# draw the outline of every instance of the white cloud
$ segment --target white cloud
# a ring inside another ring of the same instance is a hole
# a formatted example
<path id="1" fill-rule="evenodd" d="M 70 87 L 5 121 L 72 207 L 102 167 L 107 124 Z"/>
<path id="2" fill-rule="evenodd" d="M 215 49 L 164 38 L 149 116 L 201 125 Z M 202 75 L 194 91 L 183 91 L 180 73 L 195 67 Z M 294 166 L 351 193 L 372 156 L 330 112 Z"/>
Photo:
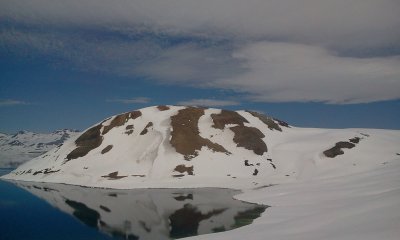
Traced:
<path id="1" fill-rule="evenodd" d="M 112 0 L 1 0 L 0 5 L 0 19 L 7 20 L 4 29 L 0 29 L 0 50 L 30 52 L 30 48 L 37 52 L 54 55 L 59 59 L 70 62 L 81 70 L 104 71 L 126 76 L 142 77 L 146 80 L 205 88 L 215 88 L 228 89 L 247 94 L 248 100 L 269 102 L 314 101 L 332 103 L 360 103 L 396 99 L 400 98 L 399 50 L 400 46 L 400 2 L 391 0 L 207 0 Z M 372 57 L 357 58 L 351 53 L 367 51 L 378 53 Z M 113 99 L 114 102 L 137 103 L 137 99 Z M 123 37 L 109 37 L 116 33 Z M 151 37 L 143 37 L 142 33 L 148 33 Z M 383 53 L 380 49 L 392 49 Z M 81 31 L 69 31 L 76 28 Z"/>
<path id="2" fill-rule="evenodd" d="M 249 93 L 251 99 L 257 101 L 281 102 L 294 101 L 312 101 L 345 104 L 346 103 L 360 103 L 396 99 L 400 98 L 400 57 L 384 58 L 359 58 L 339 57 L 320 47 L 298 44 L 260 42 L 251 44 L 240 49 L 234 53 L 234 57 L 243 60 L 248 71 L 235 77 L 216 81 L 215 86 Z"/>
<path id="3" fill-rule="evenodd" d="M 216 79 L 234 76 L 243 71 L 239 64 L 241 60 L 232 58 L 230 51 L 216 46 L 206 47 L 199 47 L 193 44 L 186 44 L 175 47 L 169 48 L 160 53 L 158 57 L 151 59 L 135 67 L 134 73 L 151 77 L 165 83 L 182 83 L 191 84 L 197 86 L 205 86 Z"/>
<path id="4" fill-rule="evenodd" d="M 144 97 L 135 97 L 137 98 L 123 99 L 109 99 L 105 101 L 109 102 L 113 102 L 127 104 L 143 104 L 148 103 L 152 100 L 150 98 Z"/>
<path id="5" fill-rule="evenodd" d="M 115 0 L 111 1 L 105 0 L 3 0 L 0 4 L 0 19 L 11 19 L 29 24 L 51 24 L 62 26 L 106 27 L 120 29 L 151 29 L 151 31 L 195 33 L 211 35 L 229 35 L 241 38 L 258 38 L 283 39 L 308 43 L 315 43 L 327 45 L 348 45 L 357 46 L 398 45 L 400 38 L 400 2 L 391 0 L 247 0 L 162 0 Z"/>
<path id="6" fill-rule="evenodd" d="M 8 99 L 4 100 L 0 100 L 0 107 L 3 106 L 9 106 L 24 105 L 30 105 L 30 103 L 23 101 L 17 100 Z"/>
<path id="7" fill-rule="evenodd" d="M 240 105 L 240 102 L 230 100 L 226 100 L 208 99 L 193 99 L 191 100 L 178 102 L 177 104 L 179 105 L 192 106 L 199 106 L 216 107 L 231 106 L 235 106 Z"/>
<path id="8" fill-rule="evenodd" d="M 238 61 L 231 60 L 226 64 L 221 63 L 218 67 L 220 72 L 227 73 L 234 68 L 236 72 L 232 75 L 228 74 L 217 76 L 207 72 L 201 73 L 199 69 L 207 68 L 208 64 L 202 61 L 185 65 L 180 63 L 185 62 L 186 56 L 191 56 L 195 51 L 189 48 L 180 49 L 179 54 L 169 55 L 161 60 L 151 63 L 147 67 L 148 71 L 143 73 L 153 78 L 176 79 L 181 79 L 181 83 L 193 85 L 192 74 L 186 73 L 195 73 L 196 86 L 215 88 L 228 89 L 247 94 L 247 99 L 252 101 L 271 102 L 306 102 L 310 101 L 340 104 L 355 103 L 362 103 L 396 99 L 400 98 L 400 57 L 374 58 L 354 58 L 337 56 L 322 47 L 300 44 L 262 42 L 256 42 L 236 49 L 232 54 L 232 58 Z M 207 59 L 208 50 L 200 53 L 202 59 Z M 180 67 L 186 68 L 183 74 L 175 69 Z M 169 77 L 168 70 L 177 76 Z M 235 62 L 237 66 L 230 64 Z"/>

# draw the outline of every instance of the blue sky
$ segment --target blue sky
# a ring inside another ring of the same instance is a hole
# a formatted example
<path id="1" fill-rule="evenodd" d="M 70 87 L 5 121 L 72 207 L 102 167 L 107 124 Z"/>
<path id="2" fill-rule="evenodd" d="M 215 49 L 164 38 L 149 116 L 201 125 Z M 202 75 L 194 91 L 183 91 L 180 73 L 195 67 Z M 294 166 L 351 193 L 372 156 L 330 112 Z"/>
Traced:
<path id="1" fill-rule="evenodd" d="M 400 18 L 400 3 L 388 0 L 339 0 L 335 1 L 295 0 L 244 1 L 234 0 L 173 0 L 157 1 L 117 0 L 113 1 L 99 0 L 52 0 L 5 0 L 0 3 L 0 132 L 10 133 L 21 129 L 46 132 L 61 128 L 83 129 L 111 115 L 147 106 L 163 104 L 205 105 L 236 110 L 245 109 L 261 111 L 297 126 L 335 128 L 354 127 L 400 129 Z"/>

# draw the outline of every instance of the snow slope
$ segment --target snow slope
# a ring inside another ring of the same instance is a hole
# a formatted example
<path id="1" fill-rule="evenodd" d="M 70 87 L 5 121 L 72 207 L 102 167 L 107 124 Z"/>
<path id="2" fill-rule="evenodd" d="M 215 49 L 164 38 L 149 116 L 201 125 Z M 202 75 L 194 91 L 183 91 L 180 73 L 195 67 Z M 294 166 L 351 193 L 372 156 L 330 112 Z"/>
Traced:
<path id="1" fill-rule="evenodd" d="M 400 231 L 400 157 L 384 164 L 385 160 L 375 168 L 362 172 L 329 178 L 318 178 L 310 180 L 301 180 L 297 182 L 282 184 L 266 188 L 248 191 L 236 197 L 242 200 L 271 205 L 264 213 L 261 218 L 256 219 L 253 224 L 231 231 L 194 237 L 189 239 L 198 240 L 214 240 L 227 239 L 236 240 L 243 239 L 262 240 L 266 239 L 287 240 L 374 240 L 378 239 L 393 240 L 399 239 Z"/>
<path id="2" fill-rule="evenodd" d="M 41 133 L 37 133 L 26 131 L 20 131 L 12 135 L 0 133 L 0 167 L 16 167 L 21 164 L 38 156 L 61 144 L 67 140 L 73 138 L 80 133 L 75 130 L 63 129 L 65 130 L 58 130 L 48 134 Z"/>

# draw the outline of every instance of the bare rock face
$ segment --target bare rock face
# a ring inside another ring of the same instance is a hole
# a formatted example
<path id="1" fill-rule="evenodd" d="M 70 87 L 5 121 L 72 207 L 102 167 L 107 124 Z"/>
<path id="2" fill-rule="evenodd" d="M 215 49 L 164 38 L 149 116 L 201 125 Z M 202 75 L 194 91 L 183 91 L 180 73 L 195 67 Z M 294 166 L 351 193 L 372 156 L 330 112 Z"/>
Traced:
<path id="1" fill-rule="evenodd" d="M 100 124 L 96 126 L 89 129 L 80 136 L 75 142 L 77 146 L 77 148 L 76 148 L 67 155 L 67 161 L 81 157 L 85 156 L 85 155 L 93 149 L 94 149 L 100 146 L 103 140 L 103 138 L 101 135 L 100 130 L 103 126 Z"/>
<path id="2" fill-rule="evenodd" d="M 204 109 L 200 108 L 189 107 L 181 110 L 180 109 L 177 115 L 171 117 L 171 125 L 173 129 L 171 133 L 171 145 L 175 148 L 177 152 L 183 154 L 186 160 L 189 160 L 197 155 L 197 151 L 199 151 L 204 146 L 216 152 L 229 153 L 224 147 L 216 143 L 211 142 L 210 140 L 204 138 L 199 135 L 198 122 L 199 118 L 204 114 Z"/>
<path id="3" fill-rule="evenodd" d="M 233 140 L 237 145 L 239 147 L 243 147 L 249 150 L 253 150 L 255 154 L 261 155 L 265 152 L 267 152 L 267 146 L 263 140 L 262 140 L 265 136 L 258 128 L 244 126 L 244 123 L 248 123 L 248 120 L 246 119 L 238 113 L 233 111 L 222 110 L 220 114 L 211 114 L 214 123 L 213 127 L 219 129 L 224 129 L 226 125 L 230 124 L 234 124 L 238 125 L 230 128 L 235 134 Z"/>

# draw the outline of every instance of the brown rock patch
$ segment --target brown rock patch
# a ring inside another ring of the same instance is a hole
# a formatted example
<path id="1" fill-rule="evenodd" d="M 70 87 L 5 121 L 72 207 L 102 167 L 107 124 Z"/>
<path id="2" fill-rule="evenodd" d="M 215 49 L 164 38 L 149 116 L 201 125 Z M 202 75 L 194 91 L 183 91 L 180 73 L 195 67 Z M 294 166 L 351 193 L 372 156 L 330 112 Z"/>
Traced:
<path id="1" fill-rule="evenodd" d="M 181 173 L 187 172 L 189 176 L 190 175 L 193 175 L 193 166 L 188 167 L 182 164 L 177 166 L 176 166 L 174 170 L 175 171 Z"/>
<path id="2" fill-rule="evenodd" d="M 67 161 L 81 157 L 85 156 L 87 153 L 101 145 L 103 138 L 100 133 L 100 130 L 102 126 L 101 124 L 98 125 L 93 127 L 89 129 L 76 139 L 75 143 L 77 147 L 67 155 Z"/>
<path id="3" fill-rule="evenodd" d="M 158 107 L 157 105 L 157 109 L 161 111 L 165 111 L 170 109 L 171 108 L 165 105 L 159 105 Z"/>
<path id="4" fill-rule="evenodd" d="M 192 107 L 190 107 L 183 109 L 179 110 L 178 114 L 171 117 L 171 125 L 173 129 L 171 133 L 171 145 L 175 148 L 177 152 L 185 156 L 185 160 L 190 160 L 198 155 L 197 151 L 200 150 L 204 146 L 216 152 L 221 152 L 225 153 L 230 154 L 224 147 L 216 143 L 211 142 L 209 139 L 204 138 L 199 135 L 198 122 L 199 118 L 204 114 L 204 109 Z"/>
<path id="5" fill-rule="evenodd" d="M 148 132 L 148 128 L 152 127 L 153 125 L 152 121 L 151 123 L 150 121 L 145 127 L 140 134 L 140 135 L 144 135 Z"/>
<path id="6" fill-rule="evenodd" d="M 125 131 L 125 134 L 129 135 L 133 133 L 135 131 L 133 130 L 127 130 L 129 131 Z"/>
<path id="7" fill-rule="evenodd" d="M 104 154 L 110 151 L 113 147 L 113 145 L 109 145 L 105 147 L 101 152 L 101 154 Z"/>
<path id="8" fill-rule="evenodd" d="M 323 152 L 323 153 L 326 157 L 333 158 L 339 155 L 345 154 L 343 153 L 345 152 L 341 149 L 344 148 L 350 149 L 356 146 L 354 145 L 356 144 L 344 141 L 342 141 L 337 143 L 336 142 L 335 146 Z"/>
<path id="9" fill-rule="evenodd" d="M 106 175 L 100 177 L 107 178 L 110 180 L 116 180 L 127 177 L 128 176 L 118 176 L 118 171 L 114 171 L 116 172 L 108 173 L 110 174 Z"/>
<path id="10" fill-rule="evenodd" d="M 273 119 L 278 122 L 279 125 L 285 127 L 290 128 L 289 124 L 288 123 L 278 119 L 274 118 Z"/>
<path id="11" fill-rule="evenodd" d="M 261 155 L 265 152 L 267 152 L 267 147 L 264 141 L 262 140 L 265 136 L 261 131 L 256 128 L 252 127 L 248 127 L 244 126 L 244 123 L 249 123 L 246 119 L 238 113 L 233 111 L 223 110 L 218 114 L 211 114 L 211 119 L 212 117 L 214 123 L 213 127 L 219 129 L 224 129 L 226 124 L 235 124 L 239 125 L 229 128 L 235 133 L 233 140 L 236 143 L 238 147 L 243 147 L 249 150 L 253 150 L 255 154 Z"/>
<path id="12" fill-rule="evenodd" d="M 134 125 L 127 125 L 125 129 L 128 130 L 134 129 Z"/>
<path id="13" fill-rule="evenodd" d="M 357 137 L 355 137 L 350 139 L 349 138 L 349 142 L 356 144 L 360 142 L 361 138 Z"/>
<path id="14" fill-rule="evenodd" d="M 217 114 L 211 114 L 211 117 L 213 120 L 214 125 L 212 127 L 219 129 L 224 129 L 226 124 L 237 124 L 243 126 L 244 124 L 249 122 L 242 116 L 236 112 L 232 111 L 225 110 L 221 110 L 221 113 Z"/>
<path id="15" fill-rule="evenodd" d="M 135 119 L 141 116 L 143 114 L 139 111 L 133 111 L 131 112 L 130 112 L 118 115 L 115 117 L 113 119 L 109 125 L 108 126 L 104 126 L 102 133 L 104 135 L 108 133 L 112 128 L 121 126 L 125 124 L 129 119 Z"/>
<path id="16" fill-rule="evenodd" d="M 253 127 L 239 126 L 229 128 L 235 133 L 233 140 L 237 145 L 239 147 L 243 147 L 249 150 L 252 150 L 255 154 L 259 155 L 263 155 L 264 152 L 267 152 L 267 146 L 263 140 L 261 139 L 265 137 L 265 135 L 258 129 Z"/>
<path id="17" fill-rule="evenodd" d="M 55 173 L 60 171 L 60 169 L 56 170 L 53 170 L 49 168 L 48 168 L 44 169 L 43 175 L 44 174 L 48 174 Z"/>
<path id="18" fill-rule="evenodd" d="M 256 117 L 260 120 L 265 124 L 267 125 L 269 129 L 274 130 L 282 131 L 282 130 L 278 124 L 274 121 L 274 119 L 265 115 L 261 114 L 260 113 L 251 111 L 246 111 L 248 112 L 255 117 Z"/>

